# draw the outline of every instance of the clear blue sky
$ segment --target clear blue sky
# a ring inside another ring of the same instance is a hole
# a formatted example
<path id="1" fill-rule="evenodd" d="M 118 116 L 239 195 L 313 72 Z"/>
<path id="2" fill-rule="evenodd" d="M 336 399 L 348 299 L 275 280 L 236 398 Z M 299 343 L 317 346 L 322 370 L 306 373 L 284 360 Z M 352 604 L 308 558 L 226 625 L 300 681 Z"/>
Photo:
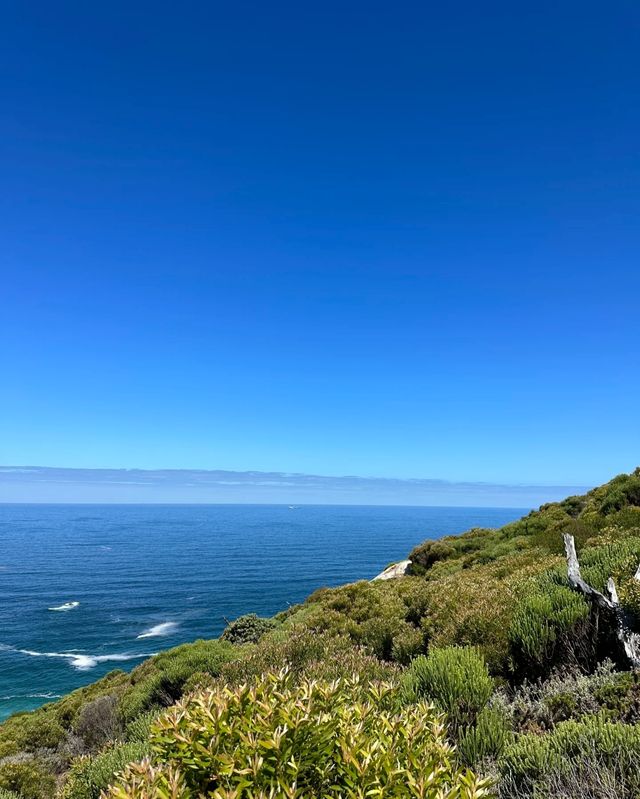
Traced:
<path id="1" fill-rule="evenodd" d="M 636 2 L 286 3 L 62 2 L 4 3 L 0 55 L 0 294 L 0 463 L 72 467 L 208 468 L 589 485 L 640 463 L 640 262 L 640 7 Z"/>

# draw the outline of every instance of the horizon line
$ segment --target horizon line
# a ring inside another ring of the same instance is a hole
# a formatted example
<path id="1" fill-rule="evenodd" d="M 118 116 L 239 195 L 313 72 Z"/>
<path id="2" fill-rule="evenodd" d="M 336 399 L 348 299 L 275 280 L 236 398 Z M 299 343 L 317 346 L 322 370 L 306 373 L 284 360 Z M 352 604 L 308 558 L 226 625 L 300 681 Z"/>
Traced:
<path id="1" fill-rule="evenodd" d="M 346 480 L 440 485 L 524 489 L 534 488 L 539 489 L 547 488 L 588 490 L 593 487 L 575 482 L 548 482 L 527 480 L 511 482 L 500 480 L 493 481 L 487 480 L 461 479 L 428 477 L 401 477 L 390 475 L 367 475 L 344 473 L 331 474 L 316 472 L 304 472 L 269 469 L 241 469 L 186 467 L 177 467 L 95 466 L 58 466 L 31 464 L 0 464 L 0 479 L 7 474 L 30 474 L 60 472 L 85 473 L 95 473 L 100 476 L 109 473 L 139 473 L 143 475 L 223 475 L 275 477 L 295 479 Z"/>
<path id="2" fill-rule="evenodd" d="M 134 505 L 336 505 L 351 506 L 456 507 L 531 508 L 587 491 L 592 486 L 452 480 L 440 478 L 365 477 L 353 475 L 334 476 L 314 474 L 253 470 L 239 471 L 220 469 L 166 469 L 0 466 L 0 504 L 77 504 L 88 505 L 111 504 Z"/>

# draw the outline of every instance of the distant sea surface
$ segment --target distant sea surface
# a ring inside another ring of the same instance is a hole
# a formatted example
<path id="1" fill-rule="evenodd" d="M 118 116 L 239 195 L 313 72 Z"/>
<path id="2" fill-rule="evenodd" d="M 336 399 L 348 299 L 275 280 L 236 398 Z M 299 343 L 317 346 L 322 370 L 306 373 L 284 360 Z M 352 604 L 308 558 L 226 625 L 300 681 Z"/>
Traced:
<path id="1" fill-rule="evenodd" d="M 219 636 L 228 621 L 251 611 L 267 617 L 305 599 L 315 589 L 373 577 L 392 561 L 404 559 L 415 545 L 426 539 L 459 533 L 475 526 L 496 527 L 520 517 L 526 510 L 508 509 L 419 507 L 203 505 L 194 506 L 148 505 L 0 505 L 0 719 L 15 711 L 31 709 L 98 678 L 114 668 L 132 668 L 146 656 L 187 641 Z"/>

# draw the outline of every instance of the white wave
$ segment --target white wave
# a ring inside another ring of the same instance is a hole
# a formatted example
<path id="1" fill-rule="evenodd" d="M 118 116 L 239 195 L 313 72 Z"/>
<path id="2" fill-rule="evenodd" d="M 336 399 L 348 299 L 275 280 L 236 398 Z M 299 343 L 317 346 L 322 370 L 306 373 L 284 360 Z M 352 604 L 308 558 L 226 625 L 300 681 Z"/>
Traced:
<path id="1" fill-rule="evenodd" d="M 54 699 L 61 698 L 62 695 L 50 692 L 45 692 L 43 693 L 31 693 L 14 695 L 10 695 L 0 696 L 0 700 L 4 701 L 16 699 L 33 698 Z"/>
<path id="2" fill-rule="evenodd" d="M 79 606 L 80 603 L 77 601 L 70 601 L 59 606 L 53 607 L 48 608 L 49 611 L 67 611 Z"/>
<path id="3" fill-rule="evenodd" d="M 79 606 L 80 603 L 77 601 L 70 601 L 63 604 L 59 606 L 49 607 L 48 610 L 51 611 L 68 611 Z"/>
<path id="4" fill-rule="evenodd" d="M 41 652 L 30 650 L 16 649 L 19 653 L 35 657 L 62 658 L 68 660 L 71 666 L 81 671 L 90 670 L 100 663 L 113 661 L 118 662 L 128 661 L 136 659 L 142 659 L 154 656 L 155 653 L 125 654 L 99 655 L 90 655 L 74 651 L 62 653 L 50 652 Z"/>
<path id="5" fill-rule="evenodd" d="M 137 636 L 135 637 L 138 639 L 142 639 L 169 635 L 177 629 L 178 625 L 176 622 L 168 621 L 155 625 Z"/>

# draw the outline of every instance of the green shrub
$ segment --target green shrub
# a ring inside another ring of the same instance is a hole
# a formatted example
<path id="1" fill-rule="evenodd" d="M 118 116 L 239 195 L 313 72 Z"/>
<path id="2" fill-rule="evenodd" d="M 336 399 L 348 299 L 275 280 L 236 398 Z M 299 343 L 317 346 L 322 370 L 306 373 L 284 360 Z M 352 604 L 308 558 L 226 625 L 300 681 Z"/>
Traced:
<path id="1" fill-rule="evenodd" d="M 46 772 L 42 766 L 34 759 L 0 763 L 0 789 L 16 792 L 23 799 L 51 799 L 54 794 L 56 782 L 54 776 Z"/>
<path id="2" fill-rule="evenodd" d="M 219 674 L 223 665 L 235 657 L 236 651 L 230 643 L 216 640 L 210 641 L 199 640 L 191 644 L 186 644 L 160 654 L 146 661 L 130 675 L 132 685 L 125 692 L 120 701 L 120 715 L 126 723 L 148 710 L 169 706 L 181 697 L 188 681 L 198 671 L 215 677 Z"/>
<path id="3" fill-rule="evenodd" d="M 607 515 L 620 510 L 628 506 L 640 506 L 640 477 L 636 474 L 627 475 L 623 474 L 615 478 L 608 484 L 607 489 L 600 502 L 599 512 L 604 515 Z"/>
<path id="4" fill-rule="evenodd" d="M 425 648 L 422 620 L 427 611 L 427 590 L 424 581 L 415 577 L 405 577 L 398 580 L 367 582 L 363 581 L 333 589 L 322 589 L 311 596 L 305 604 L 295 609 L 283 622 L 283 632 L 292 627 L 304 627 L 316 634 L 321 633 L 338 637 L 348 636 L 356 646 L 364 646 L 382 660 L 392 661 L 396 655 L 404 662 Z"/>
<path id="5" fill-rule="evenodd" d="M 572 495 L 559 503 L 560 507 L 570 516 L 574 518 L 578 517 L 580 513 L 584 508 L 585 504 L 585 497 L 577 495 Z"/>
<path id="6" fill-rule="evenodd" d="M 64 740 L 66 733 L 51 710 L 52 706 L 48 706 L 35 713 L 23 713 L 12 716 L 3 724 L 0 736 L 0 758 L 16 754 L 21 751 L 32 752 L 42 748 L 55 748 Z"/>
<path id="7" fill-rule="evenodd" d="M 594 698 L 598 703 L 600 712 L 613 719 L 617 719 L 629 724 L 640 724 L 640 675 L 637 670 L 632 672 L 626 672 L 613 675 L 610 682 L 599 686 L 594 692 Z"/>
<path id="8" fill-rule="evenodd" d="M 152 710 L 141 714 L 128 724 L 125 729 L 125 738 L 127 742 L 145 743 L 149 740 L 152 723 L 158 718 L 160 711 L 156 710 Z"/>
<path id="9" fill-rule="evenodd" d="M 426 636 L 423 630 L 416 628 L 405 628 L 392 639 L 391 658 L 396 664 L 407 665 L 416 657 L 421 653 L 425 651 L 426 645 L 425 640 Z"/>
<path id="10" fill-rule="evenodd" d="M 423 622 L 426 626 L 430 647 L 440 647 L 453 645 L 476 647 L 482 654 L 493 673 L 509 675 L 509 656 L 510 650 L 508 631 L 520 585 L 532 569 L 541 570 L 540 558 L 527 552 L 520 552 L 492 563 L 459 570 L 425 582 L 429 600 L 429 612 Z M 550 559 L 546 558 L 543 563 L 548 564 Z"/>
<path id="11" fill-rule="evenodd" d="M 446 713 L 454 731 L 473 724 L 493 693 L 493 681 L 489 674 L 483 658 L 476 649 L 469 647 L 446 647 L 431 650 L 427 656 L 420 656 L 413 661 L 406 673 L 403 682 L 403 692 L 406 699 L 410 701 L 430 700 Z"/>
<path id="12" fill-rule="evenodd" d="M 0 789 L 0 799 L 20 799 L 17 793 L 13 791 L 4 789 Z"/>
<path id="13" fill-rule="evenodd" d="M 547 735 L 528 734 L 520 736 L 516 742 L 506 748 L 500 762 L 502 783 L 501 790 L 505 796 L 530 797 L 557 795 L 547 792 L 552 785 L 590 783 L 593 773 L 599 773 L 601 781 L 618 785 L 619 799 L 634 799 L 640 793 L 640 727 L 609 722 L 600 716 L 590 716 L 578 722 L 572 721 L 563 722 Z M 599 793 L 585 792 L 576 796 L 598 796 Z"/>
<path id="14" fill-rule="evenodd" d="M 414 574 L 423 574 L 431 568 L 437 561 L 449 559 L 457 554 L 456 548 L 450 543 L 451 539 L 443 539 L 426 541 L 413 549 L 409 556 L 411 563 L 411 572 Z"/>
<path id="15" fill-rule="evenodd" d="M 554 724 L 571 719 L 577 715 L 578 707 L 577 697 L 568 691 L 549 696 L 545 701 Z"/>
<path id="16" fill-rule="evenodd" d="M 498 758 L 505 746 L 512 739 L 507 719 L 503 710 L 499 707 L 486 706 L 477 716 L 475 724 L 464 728 L 459 732 L 457 740 L 457 747 L 462 762 L 469 766 L 474 767 L 482 766 L 483 762 Z"/>
<path id="17" fill-rule="evenodd" d="M 228 624 L 221 637 L 221 639 L 237 645 L 252 643 L 257 643 L 264 634 L 274 629 L 276 622 L 270 618 L 263 618 L 254 613 L 241 616 Z"/>
<path id="18" fill-rule="evenodd" d="M 470 772 L 462 773 L 455 766 L 454 752 L 445 739 L 444 728 L 432 707 L 422 703 L 406 709 L 400 714 L 394 713 L 395 693 L 385 684 L 363 685 L 356 677 L 332 682 L 306 681 L 294 684 L 285 670 L 277 675 L 270 674 L 252 685 L 245 684 L 233 690 L 220 688 L 189 698 L 159 720 L 151 737 L 158 765 L 143 764 L 129 768 L 121 784 L 111 789 L 110 799 L 140 799 L 151 796 L 210 796 L 219 799 L 257 799 L 263 797 L 298 799 L 311 796 L 348 799 L 370 796 L 401 797 L 477 797 L 488 794 L 488 786 Z"/>
<path id="19" fill-rule="evenodd" d="M 609 542 L 583 550 L 580 556 L 582 577 L 589 583 L 599 590 L 603 592 L 609 577 L 613 577 L 619 589 L 626 583 L 631 581 L 640 559 L 640 542 L 634 537 L 613 542 Z"/>
<path id="20" fill-rule="evenodd" d="M 329 633 L 316 634 L 300 626 L 275 634 L 264 639 L 242 658 L 226 664 L 221 671 L 220 682 L 230 685 L 238 685 L 247 681 L 252 681 L 267 671 L 276 671 L 286 666 L 294 680 L 308 678 L 329 681 L 351 674 L 358 673 L 363 681 L 380 681 L 398 683 L 400 671 L 396 665 L 379 660 L 362 647 L 356 647 L 347 636 L 334 636 Z"/>
<path id="21" fill-rule="evenodd" d="M 600 533 L 608 520 L 625 528 L 640 528 L 640 496 L 640 468 L 633 473 L 620 476 L 583 496 L 574 496 L 558 503 L 548 503 L 524 517 L 499 529 L 473 529 L 461 535 L 426 541 L 414 548 L 409 556 L 412 562 L 412 573 L 419 575 L 426 574 L 429 580 L 434 580 L 459 568 L 469 568 L 482 563 L 488 563 L 525 549 L 536 549 L 543 555 L 550 553 L 559 554 L 563 553 L 562 532 L 571 532 L 579 546 Z"/>
<path id="22" fill-rule="evenodd" d="M 83 706 L 80 711 L 74 729 L 75 733 L 82 739 L 86 747 L 91 751 L 95 751 L 102 747 L 107 741 L 114 740 L 122 730 L 120 721 L 118 717 L 118 701 L 116 696 L 106 695 L 95 699 Z"/>
<path id="23" fill-rule="evenodd" d="M 63 790 L 63 799 L 100 799 L 101 793 L 114 781 L 116 774 L 123 771 L 126 766 L 131 762 L 140 760 L 149 754 L 149 744 L 137 742 L 121 744 L 108 749 L 98 755 L 79 758 L 72 766 Z"/>
<path id="24" fill-rule="evenodd" d="M 526 732 L 539 732 L 551 729 L 560 722 L 567 720 L 580 720 L 585 716 L 606 715 L 610 718 L 634 723 L 638 718 L 640 687 L 637 675 L 628 672 L 616 673 L 612 661 L 605 661 L 591 674 L 585 674 L 565 667 L 552 674 L 548 680 L 531 683 L 525 682 L 515 690 L 510 703 L 514 728 Z"/>
<path id="25" fill-rule="evenodd" d="M 553 569 L 522 584 L 519 598 L 516 603 L 508 632 L 513 668 L 518 676 L 534 677 L 546 674 L 564 657 L 573 663 L 590 662 L 593 640 L 588 623 L 590 607 L 583 597 L 561 582 L 565 579 Z"/>
<path id="26" fill-rule="evenodd" d="M 57 720 L 60 725 L 66 730 L 73 728 L 77 721 L 79 715 L 85 705 L 102 696 L 115 696 L 119 698 L 130 684 L 133 675 L 142 665 L 128 673 L 118 669 L 113 670 L 97 681 L 74 691 L 68 694 L 59 700 L 31 713 L 33 717 L 38 717 L 45 712 L 50 712 Z"/>

